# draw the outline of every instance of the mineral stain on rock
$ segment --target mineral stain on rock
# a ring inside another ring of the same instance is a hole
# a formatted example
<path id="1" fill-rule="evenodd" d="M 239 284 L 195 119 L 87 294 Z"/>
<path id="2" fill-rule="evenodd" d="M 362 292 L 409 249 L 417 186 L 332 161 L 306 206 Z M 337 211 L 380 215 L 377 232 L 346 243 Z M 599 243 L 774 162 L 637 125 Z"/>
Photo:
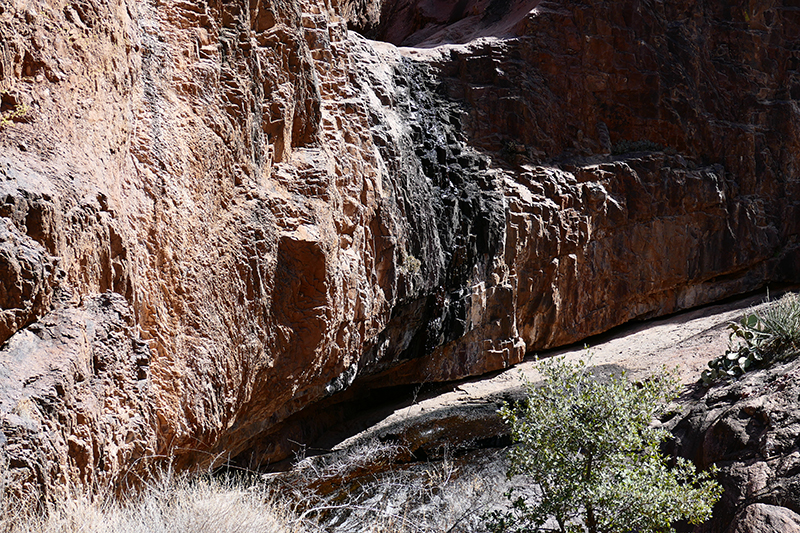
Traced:
<path id="1" fill-rule="evenodd" d="M 48 1 L 9 1 L 0 6 L 0 87 L 3 117 L 26 109 L 0 125 L 0 365 L 3 373 L 0 423 L 16 486 L 56 487 L 58 480 L 123 484 L 161 456 L 173 456 L 177 467 L 205 467 L 226 456 L 262 464 L 291 455 L 293 423 L 320 406 L 386 386 L 458 379 L 515 365 L 530 351 L 568 344 L 634 319 L 659 316 L 749 291 L 771 282 L 797 282 L 798 185 L 798 12 L 778 2 L 738 7 L 716 1 L 520 2 L 291 1 L 287 2 L 81 2 L 58 7 Z M 610 154 L 621 145 L 664 150 Z"/>

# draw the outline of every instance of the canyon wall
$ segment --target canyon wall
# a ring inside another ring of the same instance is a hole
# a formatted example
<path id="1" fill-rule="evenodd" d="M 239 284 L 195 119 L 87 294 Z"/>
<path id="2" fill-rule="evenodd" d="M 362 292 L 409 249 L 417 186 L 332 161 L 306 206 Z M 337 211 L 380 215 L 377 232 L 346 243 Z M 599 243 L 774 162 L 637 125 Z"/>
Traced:
<path id="1" fill-rule="evenodd" d="M 377 2 L 162 0 L 12 0 L 0 2 L 0 343 L 0 440 L 15 488 L 56 487 L 61 480 L 123 487 L 169 455 L 178 467 L 206 467 L 231 459 L 258 466 L 291 454 L 291 440 L 306 440 L 325 428 L 312 410 L 383 387 L 455 379 L 514 365 L 528 352 L 574 342 L 630 320 L 662 315 L 748 291 L 770 282 L 797 281 L 800 165 L 800 11 L 777 0 L 740 7 L 718 1 L 529 2 Z"/>

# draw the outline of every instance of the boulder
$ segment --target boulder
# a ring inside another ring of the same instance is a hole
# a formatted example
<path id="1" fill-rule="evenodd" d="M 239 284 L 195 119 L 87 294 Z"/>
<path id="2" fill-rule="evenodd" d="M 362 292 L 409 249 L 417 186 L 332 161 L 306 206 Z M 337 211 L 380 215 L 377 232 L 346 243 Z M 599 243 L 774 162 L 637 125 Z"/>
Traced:
<path id="1" fill-rule="evenodd" d="M 752 525 L 761 519 L 766 525 L 781 517 L 795 516 L 800 507 L 798 469 L 800 457 L 796 444 L 800 436 L 800 411 L 795 403 L 800 391 L 800 361 L 792 361 L 745 374 L 739 381 L 717 384 L 710 388 L 698 385 L 694 399 L 686 404 L 681 413 L 665 424 L 675 434 L 675 441 L 671 444 L 672 452 L 690 459 L 703 469 L 715 464 L 720 469 L 719 480 L 725 490 L 711 520 L 694 530 L 705 532 L 762 531 Z"/>
<path id="2" fill-rule="evenodd" d="M 730 528 L 728 533 L 794 533 L 800 531 L 800 515 L 784 507 L 756 503 L 746 507 L 743 511 L 736 516 Z"/>

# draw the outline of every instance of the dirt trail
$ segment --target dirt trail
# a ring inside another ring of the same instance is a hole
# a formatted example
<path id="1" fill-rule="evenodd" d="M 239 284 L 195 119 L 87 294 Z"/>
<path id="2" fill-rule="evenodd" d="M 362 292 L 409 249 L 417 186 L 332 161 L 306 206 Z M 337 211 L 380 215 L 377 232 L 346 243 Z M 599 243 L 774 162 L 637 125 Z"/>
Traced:
<path id="1" fill-rule="evenodd" d="M 642 379 L 664 367 L 677 369 L 681 381 L 687 385 L 696 382 L 708 361 L 724 352 L 728 344 L 728 324 L 742 315 L 747 309 L 761 306 L 768 294 L 761 293 L 739 299 L 699 308 L 660 319 L 626 325 L 587 340 L 588 349 L 581 345 L 543 352 L 542 357 L 563 356 L 572 361 L 584 359 L 592 366 L 606 367 L 610 370 L 624 369 L 630 379 Z M 414 441 L 430 450 L 447 441 L 451 445 L 492 438 L 499 430 L 492 421 L 498 405 L 504 401 L 521 395 L 523 378 L 536 382 L 538 375 L 535 366 L 536 358 L 532 356 L 517 366 L 491 375 L 444 386 L 437 386 L 417 396 L 411 404 L 398 408 L 378 423 L 338 444 L 335 448 L 341 449 L 368 438 L 386 438 L 387 434 Z M 772 293 L 773 300 L 779 293 Z"/>

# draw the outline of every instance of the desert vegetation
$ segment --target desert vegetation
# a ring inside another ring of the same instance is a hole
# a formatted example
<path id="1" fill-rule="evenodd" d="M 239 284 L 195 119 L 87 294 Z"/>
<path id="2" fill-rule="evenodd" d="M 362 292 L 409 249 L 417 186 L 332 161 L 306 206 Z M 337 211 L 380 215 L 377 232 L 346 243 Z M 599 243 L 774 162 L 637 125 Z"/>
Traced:
<path id="1" fill-rule="evenodd" d="M 788 293 L 776 301 L 759 311 L 749 311 L 739 320 L 728 325 L 731 331 L 729 347 L 726 353 L 709 362 L 709 368 L 703 372 L 702 378 L 706 383 L 739 377 L 750 370 L 764 367 L 774 362 L 796 358 L 800 352 L 800 297 L 795 293 Z"/>
<path id="2" fill-rule="evenodd" d="M 80 490 L 68 491 L 34 506 L 5 495 L 0 523 L 2 533 L 206 533 L 291 533 L 309 531 L 307 525 L 294 512 L 287 500 L 278 498 L 269 486 L 253 477 L 233 476 L 196 476 L 176 475 L 168 469 L 147 484 L 141 491 L 121 499 L 109 493 L 89 493 Z"/>
<path id="3" fill-rule="evenodd" d="M 543 384 L 527 386 L 527 399 L 520 405 L 507 405 L 500 411 L 517 443 L 507 455 L 499 449 L 455 456 L 447 448 L 428 460 L 416 460 L 411 450 L 398 443 L 368 440 L 329 454 L 298 459 L 291 471 L 273 474 L 230 472 L 178 476 L 168 467 L 137 492 L 119 500 L 109 494 L 74 491 L 31 508 L 5 496 L 0 528 L 3 533 L 87 533 L 270 532 L 476 532 L 549 531 L 572 532 L 659 531 L 681 517 L 697 523 L 707 518 L 720 492 L 719 486 L 684 460 L 669 468 L 658 447 L 667 433 L 650 425 L 662 405 L 672 399 L 677 386 L 668 374 L 634 385 L 621 376 L 598 379 L 587 367 L 550 361 L 542 364 Z"/>
<path id="4" fill-rule="evenodd" d="M 146 484 L 141 491 L 121 499 L 108 493 L 92 494 L 81 491 L 72 491 L 40 503 L 38 507 L 22 504 L 18 499 L 4 495 L 0 531 L 7 533 L 317 533 L 327 531 L 343 531 L 383 533 L 462 532 L 483 530 L 480 511 L 495 504 L 497 483 L 504 484 L 501 472 L 495 468 L 495 479 L 477 475 L 482 463 L 465 465 L 446 455 L 439 460 L 411 465 L 394 464 L 407 451 L 396 445 L 370 441 L 330 455 L 300 460 L 291 471 L 279 474 L 229 474 L 178 475 L 168 469 Z"/>
<path id="5" fill-rule="evenodd" d="M 515 444 L 510 451 L 509 476 L 524 476 L 529 482 L 527 491 L 521 494 L 507 493 L 511 504 L 508 510 L 490 512 L 487 516 L 489 529 L 494 532 L 622 533 L 628 531 L 655 532 L 668 530 L 674 522 L 684 519 L 695 525 L 708 519 L 723 489 L 710 477 L 715 471 L 697 473 L 694 465 L 680 457 L 671 467 L 659 446 L 670 436 L 667 431 L 653 426 L 653 420 L 678 394 L 677 380 L 666 372 L 640 383 L 630 383 L 624 375 L 597 376 L 581 361 L 576 366 L 560 360 L 550 360 L 539 365 L 544 379 L 541 384 L 526 383 L 527 397 L 520 405 L 505 404 L 500 414 L 510 427 Z"/>

